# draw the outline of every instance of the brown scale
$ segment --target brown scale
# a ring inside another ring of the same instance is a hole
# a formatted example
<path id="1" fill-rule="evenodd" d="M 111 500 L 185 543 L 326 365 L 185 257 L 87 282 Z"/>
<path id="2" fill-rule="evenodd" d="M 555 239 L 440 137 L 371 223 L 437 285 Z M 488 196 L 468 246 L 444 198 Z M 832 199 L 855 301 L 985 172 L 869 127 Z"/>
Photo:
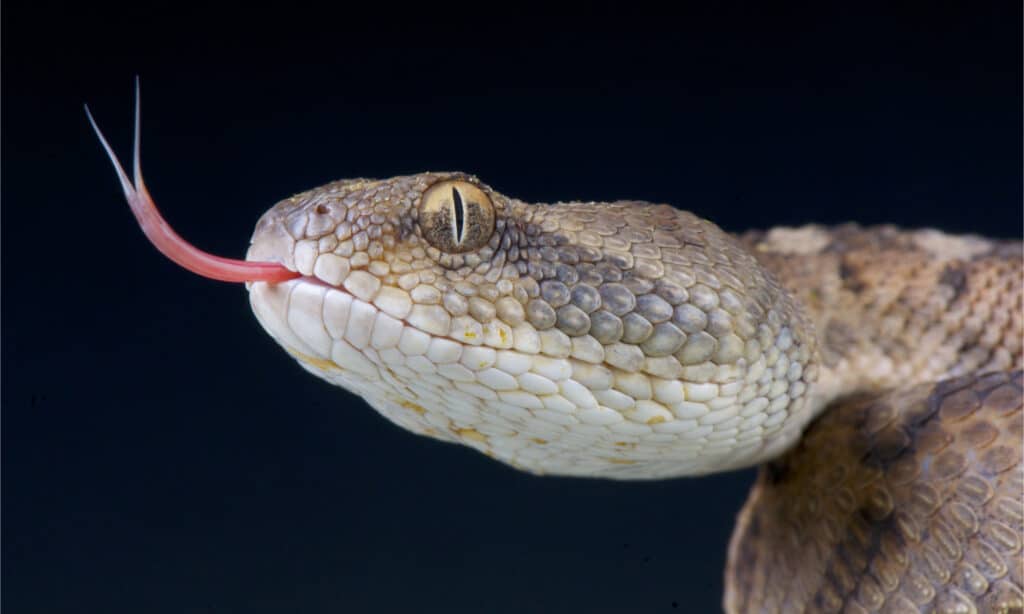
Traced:
<path id="1" fill-rule="evenodd" d="M 633 202 L 530 205 L 489 192 L 500 212 L 487 254 L 443 254 L 429 247 L 429 258 L 445 267 L 442 275 L 455 284 L 468 282 L 476 294 L 489 264 L 512 263 L 519 271 L 517 300 L 526 319 L 538 330 L 558 329 L 573 337 L 590 334 L 600 343 L 642 347 L 644 352 L 618 357 L 633 370 L 632 358 L 665 354 L 683 365 L 700 362 L 722 350 L 730 329 L 746 339 L 756 332 L 752 318 L 770 320 L 775 311 L 800 324 L 806 314 L 819 336 L 802 341 L 822 362 L 822 379 L 840 399 L 826 409 L 795 449 L 765 467 L 739 519 L 730 549 L 725 606 L 730 612 L 1019 611 L 1022 604 L 1021 374 L 1007 375 L 1007 370 L 1021 367 L 1021 244 L 850 225 L 831 229 L 813 227 L 747 234 L 739 240 L 749 253 L 712 226 L 685 212 Z M 416 194 L 441 176 L 405 178 L 390 186 L 409 212 L 415 212 Z M 399 237 L 417 232 L 400 209 L 391 226 Z M 352 216 L 353 236 L 365 225 L 366 212 Z M 481 320 L 492 318 L 496 309 L 485 309 Z M 296 235 L 316 231 L 312 223 Z M 770 273 L 753 265 L 755 257 Z"/>
<path id="2" fill-rule="evenodd" d="M 797 254 L 771 233 L 750 233 L 742 238 L 757 256 L 801 300 L 820 334 L 825 376 L 844 381 L 840 389 L 860 395 L 835 401 L 809 429 L 795 449 L 763 468 L 738 521 L 730 546 L 725 605 L 728 612 L 1020 612 L 1024 609 L 1022 541 L 1024 535 L 1021 371 L 1021 367 L 1022 283 L 1020 243 L 946 237 L 936 242 L 934 233 L 848 226 L 832 229 L 809 227 L 798 231 L 816 247 Z M 852 358 L 865 355 L 913 366 L 901 381 L 891 373 L 851 373 Z"/>
<path id="3" fill-rule="evenodd" d="M 382 181 L 362 179 L 335 182 L 282 201 L 260 219 L 250 259 L 296 264 L 299 247 L 306 266 L 314 251 L 335 251 L 354 269 L 381 270 L 388 285 L 415 272 L 424 305 L 443 303 L 483 321 L 499 315 L 576 339 L 587 334 L 607 348 L 606 363 L 630 372 L 654 369 L 668 377 L 712 377 L 701 365 L 738 365 L 743 342 L 765 349 L 784 341 L 804 381 L 792 382 L 795 398 L 812 384 L 819 399 L 831 402 L 794 447 L 763 467 L 731 539 L 724 605 L 729 612 L 1021 612 L 1024 608 L 1024 507 L 1024 396 L 1022 392 L 1022 244 L 883 227 L 779 228 L 734 239 L 692 214 L 636 202 L 530 205 L 505 197 L 461 173 L 428 173 Z M 108 148 L 139 221 L 161 250 L 195 272 L 225 280 L 281 280 L 273 265 L 215 260 L 153 230 L 159 217 L 141 185 L 133 187 Z M 567 342 L 549 334 L 554 349 L 568 356 Z M 508 270 L 505 293 L 500 302 L 496 282 Z"/>
<path id="4" fill-rule="evenodd" d="M 1022 555 L 1024 473 L 1020 451 L 1024 427 L 1021 372 L 964 377 L 836 404 L 811 426 L 795 449 L 764 467 L 741 514 L 730 546 L 725 605 L 728 612 L 1020 612 L 1024 605 L 1022 589 Z"/>
<path id="5" fill-rule="evenodd" d="M 741 240 L 804 306 L 818 333 L 825 374 L 839 383 L 839 394 L 942 379 L 972 373 L 1004 370 L 1021 367 L 1022 310 L 1021 243 L 944 236 L 937 241 L 934 231 L 904 232 L 891 227 L 861 228 L 853 224 L 835 228 L 807 227 L 798 230 L 804 240 L 820 240 L 820 248 L 800 254 L 787 251 L 789 246 L 765 233 L 747 233 Z"/>

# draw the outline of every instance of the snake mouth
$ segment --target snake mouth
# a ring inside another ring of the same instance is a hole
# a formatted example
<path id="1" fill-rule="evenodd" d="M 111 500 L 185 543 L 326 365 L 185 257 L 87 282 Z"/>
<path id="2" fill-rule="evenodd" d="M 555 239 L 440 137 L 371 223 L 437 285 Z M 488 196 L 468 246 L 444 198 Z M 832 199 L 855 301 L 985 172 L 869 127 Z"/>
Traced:
<path id="1" fill-rule="evenodd" d="M 140 148 L 141 106 L 139 82 L 136 78 L 136 101 L 134 118 L 133 175 L 130 179 L 120 161 L 99 128 L 87 106 L 85 110 L 88 119 L 116 171 L 125 197 L 136 219 L 145 235 L 159 252 L 180 266 L 201 276 L 220 281 L 237 282 L 265 281 L 274 283 L 301 277 L 300 273 L 291 270 L 279 263 L 239 260 L 217 256 L 196 248 L 175 232 L 159 212 L 143 180 L 140 161 Z"/>

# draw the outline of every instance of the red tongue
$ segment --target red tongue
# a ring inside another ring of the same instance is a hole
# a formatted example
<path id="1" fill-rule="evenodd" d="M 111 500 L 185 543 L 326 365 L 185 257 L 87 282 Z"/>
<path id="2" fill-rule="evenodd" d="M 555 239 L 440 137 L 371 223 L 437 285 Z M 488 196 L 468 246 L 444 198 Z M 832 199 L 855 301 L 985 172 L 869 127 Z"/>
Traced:
<path id="1" fill-rule="evenodd" d="M 292 271 L 277 263 L 244 261 L 216 256 L 200 250 L 184 240 L 170 227 L 160 214 L 143 181 L 140 165 L 140 98 L 138 81 L 136 82 L 135 132 L 133 150 L 133 164 L 134 186 L 86 106 L 85 111 L 92 126 L 115 168 L 121 183 L 123 191 L 133 213 L 146 236 L 159 251 L 171 260 L 189 271 L 211 279 L 232 282 L 259 281 L 280 282 L 299 277 L 300 273 Z"/>

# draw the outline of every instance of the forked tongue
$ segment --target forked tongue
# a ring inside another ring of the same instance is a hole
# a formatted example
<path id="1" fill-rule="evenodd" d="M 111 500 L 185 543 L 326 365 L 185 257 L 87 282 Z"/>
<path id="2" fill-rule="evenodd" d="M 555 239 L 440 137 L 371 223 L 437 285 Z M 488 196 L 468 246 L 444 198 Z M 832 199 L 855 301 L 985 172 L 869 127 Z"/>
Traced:
<path id="1" fill-rule="evenodd" d="M 126 199 L 144 234 L 159 251 L 171 260 L 189 271 L 210 279 L 232 282 L 259 281 L 280 282 L 299 277 L 300 273 L 292 271 L 280 264 L 269 262 L 255 262 L 219 257 L 200 250 L 180 237 L 161 216 L 143 181 L 140 165 L 140 97 L 138 80 L 136 80 L 136 96 L 133 155 L 133 174 L 134 182 L 130 179 L 86 106 L 85 110 L 89 121 L 116 170 Z"/>

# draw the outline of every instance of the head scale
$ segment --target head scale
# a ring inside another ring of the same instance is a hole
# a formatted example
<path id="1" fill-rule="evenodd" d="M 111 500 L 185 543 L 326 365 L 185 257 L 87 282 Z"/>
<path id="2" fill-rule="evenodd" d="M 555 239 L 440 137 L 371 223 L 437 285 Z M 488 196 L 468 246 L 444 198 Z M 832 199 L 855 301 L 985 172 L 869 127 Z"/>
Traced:
<path id="1" fill-rule="evenodd" d="M 191 270 L 220 279 L 247 281 L 252 309 L 267 332 L 313 374 L 356 393 L 392 421 L 414 432 L 467 445 L 517 467 L 540 473 L 631 478 L 652 478 L 694 474 L 752 464 L 792 443 L 811 416 L 807 392 L 815 377 L 814 340 L 799 309 L 781 288 L 736 241 L 705 220 L 667 206 L 633 202 L 532 205 L 502 195 L 472 176 L 459 173 L 425 173 L 382 180 L 357 179 L 334 182 L 281 201 L 259 219 L 245 262 L 210 256 L 184 243 L 159 217 L 137 171 L 134 187 L 116 162 L 127 196 L 144 229 L 162 251 Z"/>

